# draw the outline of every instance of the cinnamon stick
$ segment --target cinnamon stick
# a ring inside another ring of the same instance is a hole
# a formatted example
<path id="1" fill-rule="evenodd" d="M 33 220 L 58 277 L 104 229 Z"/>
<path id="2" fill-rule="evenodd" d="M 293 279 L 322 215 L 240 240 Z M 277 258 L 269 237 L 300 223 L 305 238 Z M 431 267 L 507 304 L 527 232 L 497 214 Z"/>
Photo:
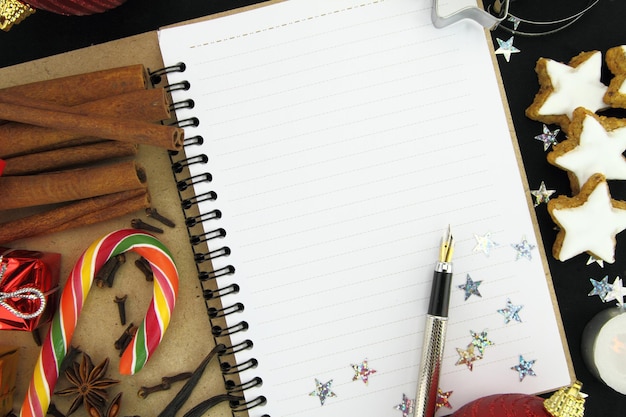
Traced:
<path id="1" fill-rule="evenodd" d="M 171 118 L 167 94 L 163 88 L 142 89 L 109 96 L 72 106 L 60 105 L 26 97 L 0 97 L 1 102 L 47 110 L 86 115 L 93 114 L 108 116 L 150 121 L 159 121 Z"/>
<path id="2" fill-rule="evenodd" d="M 181 150 L 184 132 L 181 128 L 156 124 L 142 121 L 95 115 L 83 115 L 35 108 L 7 103 L 0 102 L 0 119 L 23 123 L 57 130 L 74 132 L 82 136 L 92 136 L 140 144 L 146 144 L 160 147 L 171 150 Z"/>
<path id="3" fill-rule="evenodd" d="M 51 210 L 4 223 L 0 225 L 0 245 L 20 239 L 64 230 L 83 226 L 123 216 L 149 207 L 150 201 L 148 193 L 146 189 L 141 188 L 78 201 Z"/>
<path id="4" fill-rule="evenodd" d="M 84 114 L 96 114 L 114 117 L 121 117 L 139 120 L 152 121 L 159 121 L 171 118 L 167 96 L 163 88 L 158 89 L 140 90 L 117 95 L 71 107 L 63 106 L 54 106 L 55 108 L 69 113 Z M 0 157 L 5 158 L 44 150 L 58 144 L 70 141 L 83 136 L 74 132 L 56 130 L 32 125 L 13 122 L 0 123 Z M 42 103 L 29 100 L 24 102 L 30 104 L 34 107 L 38 107 Z"/>
<path id="5" fill-rule="evenodd" d="M 146 179 L 144 169 L 132 161 L 92 167 L 61 171 L 52 173 L 22 176 L 0 177 L 0 187 L 3 197 L 0 201 L 0 210 L 20 208 L 71 201 L 140 188 L 145 188 Z"/>
<path id="6" fill-rule="evenodd" d="M 5 101 L 20 97 L 67 106 L 71 106 L 94 100 L 135 90 L 146 89 L 148 82 L 147 72 L 144 66 L 139 64 L 79 74 L 4 88 L 0 90 L 0 97 Z"/>
<path id="7" fill-rule="evenodd" d="M 122 142 L 110 141 L 83 145 L 36 153 L 5 159 L 6 165 L 3 175 L 9 176 L 20 175 L 28 175 L 78 166 L 109 159 L 126 157 L 136 155 L 137 151 L 137 145 Z"/>

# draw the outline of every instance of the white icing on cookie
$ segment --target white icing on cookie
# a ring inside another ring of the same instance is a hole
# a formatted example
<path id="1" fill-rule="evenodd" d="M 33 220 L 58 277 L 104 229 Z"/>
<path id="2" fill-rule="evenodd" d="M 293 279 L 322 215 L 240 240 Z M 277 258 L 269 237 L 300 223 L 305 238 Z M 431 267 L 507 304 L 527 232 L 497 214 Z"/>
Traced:
<path id="1" fill-rule="evenodd" d="M 566 114 L 571 120 L 574 109 L 578 107 L 584 107 L 594 112 L 607 107 L 603 100 L 607 88 L 600 80 L 602 65 L 602 52 L 595 52 L 590 57 L 575 68 L 553 60 L 547 60 L 546 70 L 554 90 L 549 96 L 538 111 L 539 115 L 557 115 Z"/>
<path id="2" fill-rule="evenodd" d="M 614 208 L 611 203 L 611 199 L 607 183 L 604 181 L 599 183 L 590 195 L 585 203 L 581 206 L 561 209 L 553 209 L 552 214 L 565 232 L 563 242 L 558 256 L 559 260 L 564 261 L 584 252 L 591 252 L 598 258 L 610 263 L 614 263 L 615 243 L 615 235 L 626 228 L 626 210 Z"/>
<path id="3" fill-rule="evenodd" d="M 607 132 L 600 122 L 590 114 L 585 114 L 579 139 L 579 145 L 570 151 L 554 159 L 556 165 L 573 173 L 581 186 L 595 173 L 603 174 L 607 179 L 626 180 L 626 160 L 622 154 L 626 149 L 626 127 L 617 129 Z"/>

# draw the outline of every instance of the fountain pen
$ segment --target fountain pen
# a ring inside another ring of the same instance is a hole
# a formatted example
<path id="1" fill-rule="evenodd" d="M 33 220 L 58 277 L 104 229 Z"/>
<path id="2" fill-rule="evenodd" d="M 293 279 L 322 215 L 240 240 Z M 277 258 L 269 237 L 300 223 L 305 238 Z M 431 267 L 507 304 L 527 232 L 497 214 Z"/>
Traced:
<path id="1" fill-rule="evenodd" d="M 443 354 L 448 317 L 448 310 L 452 277 L 452 257 L 454 249 L 453 238 L 451 234 L 450 225 L 441 240 L 439 259 L 435 266 L 430 298 L 426 320 L 418 380 L 418 386 L 414 406 L 414 417 L 431 417 L 435 414 L 437 398 L 439 377 Z"/>

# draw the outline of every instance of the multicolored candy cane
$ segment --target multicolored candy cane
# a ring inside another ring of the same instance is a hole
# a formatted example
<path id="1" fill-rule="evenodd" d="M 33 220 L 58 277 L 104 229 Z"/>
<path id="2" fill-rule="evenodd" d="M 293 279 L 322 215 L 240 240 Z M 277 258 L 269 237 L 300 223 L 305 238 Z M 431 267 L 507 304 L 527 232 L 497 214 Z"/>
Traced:
<path id="1" fill-rule="evenodd" d="M 53 319 L 48 333 L 44 342 L 20 413 L 20 417 L 45 417 L 59 373 L 59 368 L 69 348 L 79 315 L 92 284 L 95 275 L 108 259 L 127 251 L 133 251 L 144 257 L 151 265 L 154 275 L 153 297 L 145 317 L 128 347 L 124 352 L 120 360 L 120 373 L 130 375 L 140 371 L 160 342 L 169 323 L 178 291 L 178 273 L 170 252 L 158 239 L 148 233 L 133 229 L 122 229 L 109 234 L 91 244 L 81 256 L 72 270 L 60 298 L 59 307 Z"/>

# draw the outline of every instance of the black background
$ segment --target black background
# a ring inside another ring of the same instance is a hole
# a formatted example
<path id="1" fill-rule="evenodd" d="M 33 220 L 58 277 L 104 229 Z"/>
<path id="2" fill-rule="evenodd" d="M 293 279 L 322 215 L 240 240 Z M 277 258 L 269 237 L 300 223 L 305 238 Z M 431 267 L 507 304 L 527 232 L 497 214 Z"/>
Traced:
<path id="1" fill-rule="evenodd" d="M 534 70 L 537 59 L 543 57 L 566 62 L 582 51 L 598 50 L 603 52 L 612 47 L 626 44 L 626 0 L 600 0 L 598 4 L 573 25 L 555 34 L 537 37 L 514 36 L 514 44 L 521 52 L 513 54 L 507 63 L 502 55 L 497 56 L 516 132 L 524 161 L 530 189 L 537 189 L 542 181 L 558 195 L 570 195 L 569 183 L 565 172 L 547 164 L 542 143 L 533 138 L 542 131 L 542 124 L 525 118 L 524 112 L 539 88 Z M 0 67 L 7 66 L 157 29 L 162 26 L 259 2 L 254 0 L 128 0 L 125 4 L 111 11 L 91 16 L 60 16 L 40 10 L 5 33 L 0 33 Z M 556 231 L 543 203 L 536 210 L 564 323 L 577 377 L 583 384 L 583 390 L 588 396 L 585 417 L 601 417 L 623 416 L 626 411 L 626 397 L 605 386 L 590 374 L 581 358 L 580 347 L 584 326 L 599 311 L 613 307 L 613 303 L 603 304 L 598 297 L 587 296 L 591 288 L 589 277 L 598 280 L 608 274 L 610 283 L 618 276 L 626 279 L 626 243 L 624 234 L 618 235 L 615 263 L 601 267 L 595 263 L 587 265 L 588 256 L 582 255 L 563 263 L 555 260 L 550 254 Z M 589 0 L 516 0 L 511 3 L 511 13 L 520 17 L 537 20 L 555 20 L 571 15 L 585 8 Z M 618 182 L 610 182 L 613 198 L 626 200 L 626 187 Z M 492 34 L 494 44 L 497 49 L 496 37 L 506 41 L 512 35 L 498 28 Z M 604 67 L 602 79 L 607 85 L 612 75 Z M 616 111 L 612 115 L 626 118 L 626 112 Z M 537 30 L 523 24 L 518 30 Z M 559 141 L 566 139 L 561 132 Z M 487 6 L 492 0 L 485 0 Z"/>

